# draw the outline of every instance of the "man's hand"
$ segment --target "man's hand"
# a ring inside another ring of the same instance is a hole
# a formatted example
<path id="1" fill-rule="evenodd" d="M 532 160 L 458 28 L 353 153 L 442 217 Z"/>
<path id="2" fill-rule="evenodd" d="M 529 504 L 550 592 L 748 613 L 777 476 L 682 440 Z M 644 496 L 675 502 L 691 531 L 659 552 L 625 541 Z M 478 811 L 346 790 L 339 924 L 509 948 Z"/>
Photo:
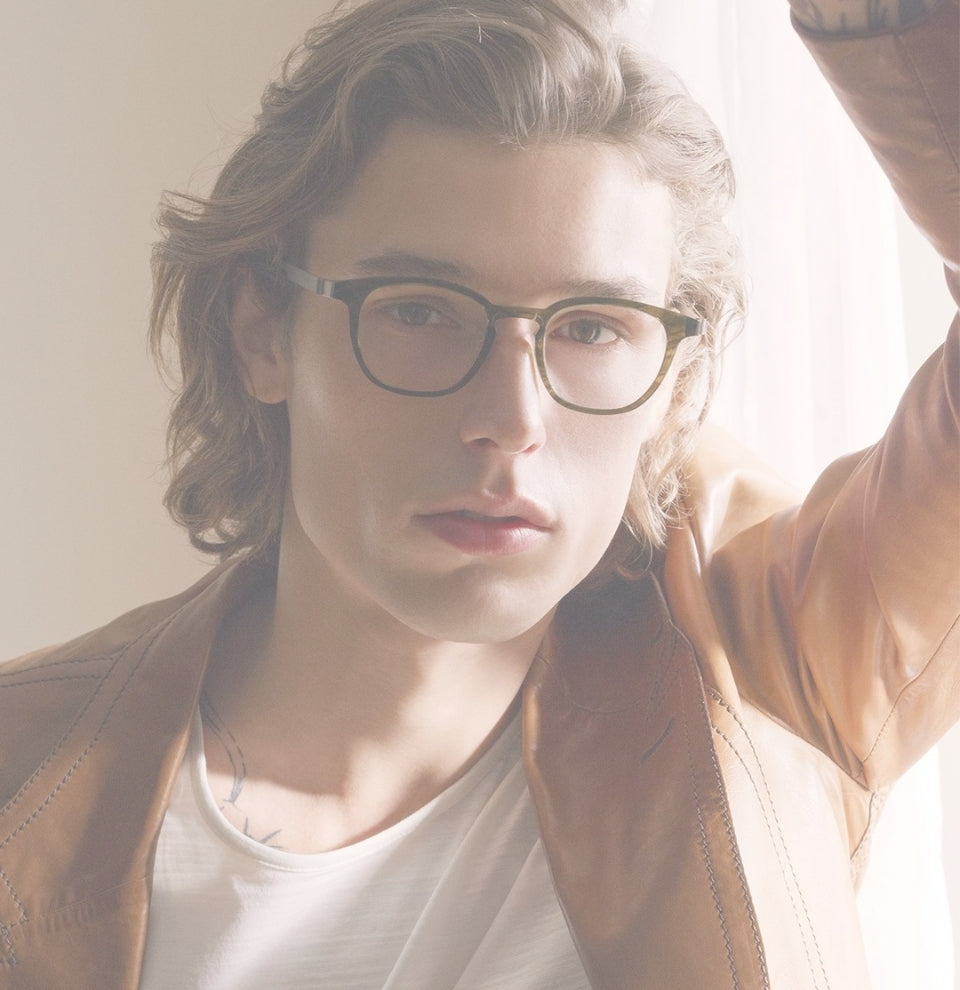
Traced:
<path id="1" fill-rule="evenodd" d="M 892 31 L 907 25 L 922 18 L 939 6 L 942 0 L 789 0 L 796 18 L 802 25 L 816 32 L 843 35 L 854 35 L 882 31 Z"/>

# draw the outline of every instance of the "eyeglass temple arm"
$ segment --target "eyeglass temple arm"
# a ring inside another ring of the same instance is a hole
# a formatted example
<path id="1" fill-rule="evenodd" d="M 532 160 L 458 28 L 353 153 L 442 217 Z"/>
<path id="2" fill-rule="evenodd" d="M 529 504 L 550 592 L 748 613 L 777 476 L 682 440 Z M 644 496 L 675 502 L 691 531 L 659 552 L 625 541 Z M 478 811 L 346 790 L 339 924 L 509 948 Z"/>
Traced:
<path id="1" fill-rule="evenodd" d="M 288 280 L 293 283 L 309 291 L 325 297 L 332 297 L 337 282 L 319 278 L 289 263 L 283 263 L 283 269 Z"/>
<path id="2" fill-rule="evenodd" d="M 684 337 L 700 336 L 705 330 L 706 326 L 703 318 L 691 316 L 671 311 L 665 311 L 667 317 L 664 321 L 668 331 L 679 330 Z"/>

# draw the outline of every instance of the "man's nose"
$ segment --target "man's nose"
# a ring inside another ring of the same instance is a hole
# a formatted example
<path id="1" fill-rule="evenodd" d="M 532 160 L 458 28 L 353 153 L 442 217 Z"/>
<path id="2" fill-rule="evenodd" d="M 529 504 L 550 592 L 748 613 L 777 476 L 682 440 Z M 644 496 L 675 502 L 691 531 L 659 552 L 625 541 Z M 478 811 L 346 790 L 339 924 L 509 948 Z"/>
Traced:
<path id="1" fill-rule="evenodd" d="M 538 449 L 545 441 L 544 403 L 552 402 L 542 383 L 536 363 L 535 340 L 536 325 L 525 319 L 505 318 L 497 322 L 497 335 L 490 352 L 476 375 L 462 391 L 464 398 L 460 424 L 460 437 L 465 444 L 494 446 L 506 453 L 514 454 Z"/>

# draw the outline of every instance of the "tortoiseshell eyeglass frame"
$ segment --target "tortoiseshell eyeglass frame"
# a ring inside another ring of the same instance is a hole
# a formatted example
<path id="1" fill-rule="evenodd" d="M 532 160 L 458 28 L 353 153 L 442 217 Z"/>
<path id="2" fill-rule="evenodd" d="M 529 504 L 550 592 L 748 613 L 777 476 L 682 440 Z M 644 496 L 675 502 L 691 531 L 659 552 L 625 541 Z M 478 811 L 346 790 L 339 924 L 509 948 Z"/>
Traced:
<path id="1" fill-rule="evenodd" d="M 592 415 L 614 415 L 626 413 L 639 407 L 655 393 L 667 374 L 679 345 L 684 339 L 701 335 L 705 329 L 702 319 L 634 300 L 589 296 L 565 298 L 545 308 L 509 307 L 496 305 L 468 287 L 444 280 L 425 277 L 372 277 L 338 280 L 330 280 L 309 273 L 289 263 L 284 263 L 283 272 L 288 281 L 317 295 L 345 303 L 349 312 L 351 341 L 355 357 L 365 376 L 378 387 L 397 394 L 418 397 L 437 397 L 453 393 L 467 384 L 481 367 L 491 348 L 496 335 L 496 322 L 506 318 L 528 319 L 536 323 L 535 356 L 539 374 L 547 391 L 556 402 L 569 409 Z M 488 319 L 486 335 L 478 355 L 468 371 L 454 385 L 436 390 L 414 390 L 391 385 L 374 374 L 365 362 L 359 342 L 360 313 L 365 299 L 375 290 L 387 286 L 404 284 L 427 285 L 458 293 L 482 306 Z M 544 340 L 548 323 L 555 314 L 567 308 L 588 305 L 614 305 L 641 311 L 656 318 L 665 329 L 666 345 L 661 366 L 653 381 L 636 400 L 617 408 L 593 408 L 573 403 L 557 393 L 550 379 L 546 364 Z"/>

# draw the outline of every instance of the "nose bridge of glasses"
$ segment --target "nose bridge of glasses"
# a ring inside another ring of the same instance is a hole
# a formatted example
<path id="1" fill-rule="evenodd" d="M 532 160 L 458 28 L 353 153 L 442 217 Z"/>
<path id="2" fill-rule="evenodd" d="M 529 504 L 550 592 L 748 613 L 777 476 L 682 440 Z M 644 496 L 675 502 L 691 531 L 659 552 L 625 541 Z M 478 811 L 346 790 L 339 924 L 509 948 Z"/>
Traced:
<path id="1" fill-rule="evenodd" d="M 489 326 L 495 330 L 498 329 L 500 323 L 507 321 L 516 321 L 520 323 L 534 323 L 534 337 L 538 334 L 543 325 L 542 311 L 534 308 L 524 307 L 489 306 L 487 312 Z"/>

